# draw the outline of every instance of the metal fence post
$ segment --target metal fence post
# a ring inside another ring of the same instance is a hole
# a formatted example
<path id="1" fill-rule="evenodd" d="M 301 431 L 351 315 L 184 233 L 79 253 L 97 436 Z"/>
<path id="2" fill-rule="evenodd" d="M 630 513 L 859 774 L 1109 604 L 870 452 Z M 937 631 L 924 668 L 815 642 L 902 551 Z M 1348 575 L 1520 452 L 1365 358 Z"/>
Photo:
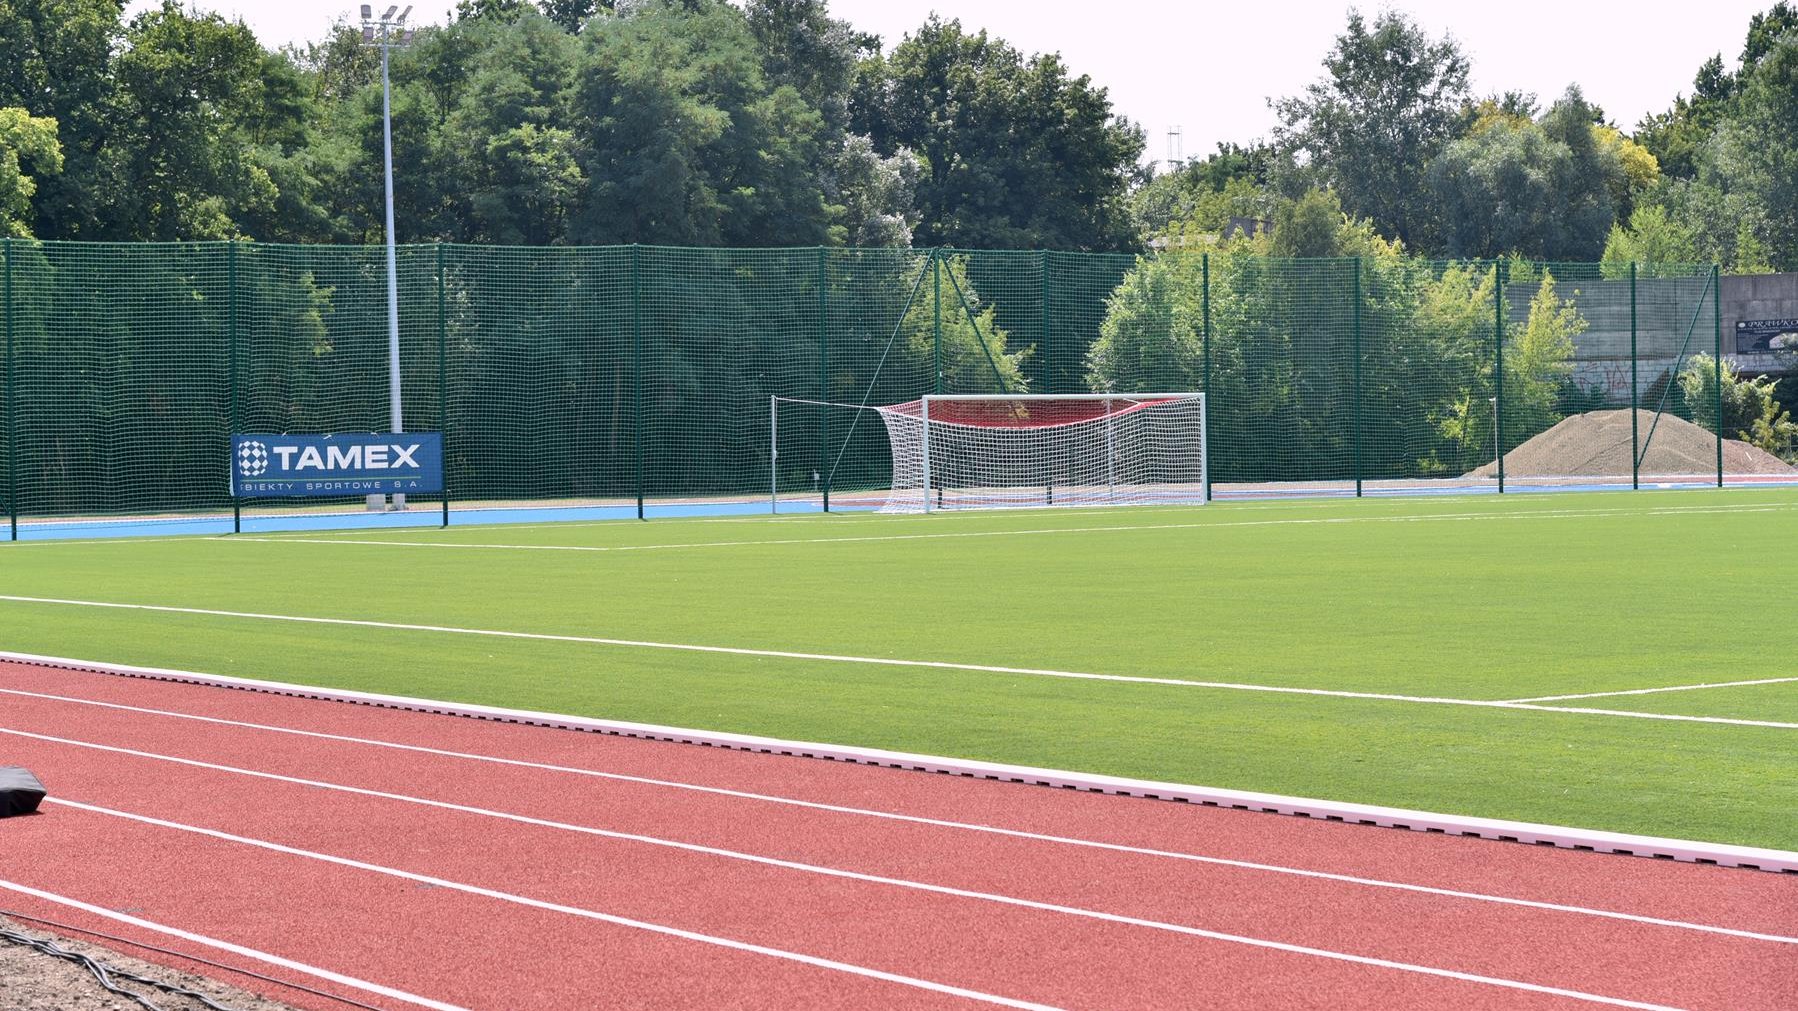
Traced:
<path id="1" fill-rule="evenodd" d="M 436 245 L 437 291 L 437 357 L 439 392 L 439 437 L 442 450 L 442 465 L 441 526 L 447 527 L 450 522 L 451 491 L 450 476 L 450 444 L 448 428 L 447 343 L 446 289 L 445 251 L 443 243 L 439 241 Z"/>
<path id="2" fill-rule="evenodd" d="M 829 358 L 827 312 L 827 290 L 828 281 L 827 250 L 821 246 L 817 250 L 817 303 L 819 350 L 819 392 L 820 408 L 819 477 L 821 488 L 822 510 L 827 514 L 830 510 L 829 436 L 830 409 L 822 404 L 829 402 Z"/>
<path id="3" fill-rule="evenodd" d="M 1208 251 L 1201 256 L 1201 293 L 1202 325 L 1201 344 L 1203 379 L 1203 392 L 1205 399 L 1205 425 L 1208 431 L 1213 417 L 1212 329 L 1210 282 L 1210 259 Z M 1207 464 L 1203 478 L 1204 501 L 1212 501 L 1211 467 Z"/>
<path id="4" fill-rule="evenodd" d="M 1505 450 L 1503 438 L 1503 413 L 1504 397 L 1503 386 L 1504 370 L 1505 290 L 1507 278 L 1506 263 L 1500 261 L 1495 264 L 1495 302 L 1494 325 L 1495 346 L 1494 361 L 1495 366 L 1493 415 L 1497 481 L 1499 494 L 1505 493 Z"/>
<path id="5" fill-rule="evenodd" d="M 941 329 L 941 263 L 940 250 L 932 248 L 933 291 L 933 367 L 935 373 L 934 392 L 939 395 L 944 394 L 944 387 L 942 367 Z"/>
<path id="6" fill-rule="evenodd" d="M 631 247 L 631 332 L 632 336 L 634 440 L 636 501 L 636 515 L 639 520 L 645 519 L 643 463 L 643 380 L 641 334 L 641 245 L 633 243 Z"/>
<path id="7" fill-rule="evenodd" d="M 227 245 L 227 319 L 229 411 L 230 431 L 226 445 L 231 446 L 232 438 L 241 430 L 239 357 L 237 259 L 238 241 L 232 240 Z M 237 483 L 235 454 L 227 451 L 228 477 L 232 494 L 233 533 L 241 533 L 241 499 L 237 492 Z"/>
<path id="8" fill-rule="evenodd" d="M 1049 250 L 1038 250 L 1038 259 L 1040 290 L 1039 306 L 1041 321 L 1041 344 L 1045 361 L 1045 378 L 1050 378 L 1055 360 L 1051 340 L 1050 305 Z M 1065 383 L 1067 393 L 1073 388 L 1071 383 Z M 1050 392 L 1058 392 L 1052 385 Z"/>
<path id="9" fill-rule="evenodd" d="M 1363 495 L 1362 424 L 1362 293 L 1361 258 L 1357 256 L 1353 259 L 1354 272 L 1353 295 L 1353 372 L 1354 376 L 1353 393 L 1353 430 L 1352 434 L 1355 484 L 1355 494 L 1358 499 Z"/>
<path id="10" fill-rule="evenodd" d="M 1639 394 L 1638 349 L 1637 264 L 1633 259 L 1630 263 L 1630 375 L 1631 379 L 1630 406 L 1632 441 L 1631 449 L 1632 461 L 1632 490 L 1639 490 L 1640 451 L 1639 436 L 1638 405 Z"/>
<path id="11" fill-rule="evenodd" d="M 5 347 L 4 352 L 5 421 L 8 471 L 8 505 L 10 540 L 19 540 L 18 522 L 18 502 L 16 420 L 15 353 L 13 280 L 13 240 L 9 237 L 0 237 L 0 256 L 4 261 L 4 288 L 0 301 L 3 305 Z"/>
<path id="12" fill-rule="evenodd" d="M 1717 487 L 1723 488 L 1724 482 L 1723 430 L 1724 426 L 1721 378 L 1722 338 L 1721 315 L 1720 265 L 1713 263 L 1711 280 L 1714 334 L 1713 383 L 1715 391 L 1717 425 L 1716 434 Z"/>

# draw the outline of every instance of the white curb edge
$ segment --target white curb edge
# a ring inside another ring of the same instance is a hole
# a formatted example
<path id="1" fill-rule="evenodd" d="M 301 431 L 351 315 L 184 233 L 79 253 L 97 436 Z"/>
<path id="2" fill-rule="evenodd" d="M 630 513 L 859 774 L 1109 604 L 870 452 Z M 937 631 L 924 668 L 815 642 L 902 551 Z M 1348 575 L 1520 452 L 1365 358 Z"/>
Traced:
<path id="1" fill-rule="evenodd" d="M 167 669 L 0 651 L 0 661 L 210 686 L 421 712 L 772 754 L 803 757 L 1218 807 L 1574 849 L 1798 874 L 1798 852 L 1448 814 L 1110 776 L 830 744 L 790 741 L 765 737 L 430 700 Z"/>

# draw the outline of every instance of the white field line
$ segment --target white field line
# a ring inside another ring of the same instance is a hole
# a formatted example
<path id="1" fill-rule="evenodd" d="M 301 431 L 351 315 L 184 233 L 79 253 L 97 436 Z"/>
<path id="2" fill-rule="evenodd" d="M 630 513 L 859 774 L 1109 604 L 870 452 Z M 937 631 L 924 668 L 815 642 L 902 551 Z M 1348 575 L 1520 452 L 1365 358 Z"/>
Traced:
<path id="1" fill-rule="evenodd" d="M 1798 945 L 1798 938 L 1594 908 L 1525 899 L 1175 851 L 1143 847 L 854 807 L 668 780 L 464 752 L 164 710 L 14 689 L 0 689 L 0 693 L 317 739 L 641 785 L 819 811 L 1098 850 L 1429 895 L 1595 917 L 1754 940 Z"/>
<path id="2" fill-rule="evenodd" d="M 1274 526 L 1566 518 L 1776 512 L 1798 510 L 1798 503 L 1788 504 L 1729 504 L 1637 509 L 1542 509 L 1513 512 L 1492 511 L 1385 516 L 1299 517 L 1259 520 L 1129 524 L 848 536 L 663 543 L 639 545 L 551 545 L 372 539 L 366 530 L 348 530 L 337 536 L 223 535 L 13 541 L 12 546 L 60 546 L 129 543 L 134 544 L 201 540 L 219 542 L 337 544 L 515 550 L 601 552 L 782 545 L 841 542 L 848 543 L 1119 532 Z M 566 529 L 587 526 L 613 526 L 621 521 L 609 520 L 590 523 L 573 522 L 544 524 L 492 525 L 497 529 Z M 765 519 L 685 520 L 679 522 L 772 522 Z M 829 521 L 833 526 L 840 522 L 893 523 L 892 516 L 870 521 Z M 418 528 L 423 535 L 442 535 L 441 528 Z M 470 530 L 469 526 L 453 527 L 455 533 Z M 808 520 L 814 517 L 795 517 L 787 522 Z"/>
<path id="3" fill-rule="evenodd" d="M 426 875 L 157 818 L 49 796 L 44 802 L 280 853 L 425 884 L 500 901 L 725 948 L 899 984 L 1001 1006 L 1037 1011 L 1061 1011 L 1051 1006 L 1022 1001 L 822 958 L 561 904 Z"/>
<path id="4" fill-rule="evenodd" d="M 1420 696 L 1082 672 L 936 661 L 816 653 L 559 634 L 294 615 L 0 594 L 2 602 L 97 608 L 419 632 L 782 659 L 1056 678 L 1407 703 L 1716 724 L 1798 730 L 1798 723 L 1543 705 L 1515 702 Z"/>
<path id="5" fill-rule="evenodd" d="M 1717 683 L 1707 683 L 1590 693 L 1559 695 L 1508 700 L 1517 703 L 1532 703 L 1606 697 L 1641 695 L 1709 689 L 1754 686 L 1798 682 L 1798 677 L 1780 677 Z"/>
<path id="6" fill-rule="evenodd" d="M 79 910 L 98 917 L 217 950 L 231 953 L 328 981 L 363 992 L 386 997 L 439 1011 L 469 1011 L 459 1006 L 416 995 L 240 945 L 164 925 L 65 896 L 10 881 L 0 880 L 0 888 L 62 906 Z"/>
<path id="7" fill-rule="evenodd" d="M 1724 507 L 1695 507 L 1686 509 L 1538 511 L 1510 513 L 1441 513 L 1404 516 L 1305 518 L 1154 524 L 1120 524 L 1099 526 L 1045 527 L 1006 530 L 948 531 L 921 533 L 664 543 L 633 545 L 578 545 L 524 544 L 430 540 L 393 540 L 358 537 L 300 537 L 239 535 L 220 539 L 240 543 L 290 543 L 498 550 L 583 552 L 594 553 L 711 548 L 1004 537 L 1275 526 L 1494 520 L 1503 519 L 1555 519 L 1588 516 L 1667 515 L 1721 511 Z M 1798 505 L 1778 506 L 1727 507 L 1728 513 L 1798 510 Z"/>
<path id="8" fill-rule="evenodd" d="M 1039 1008 L 1046 1007 L 885 972 L 608 914 L 544 901 L 487 888 L 194 826 L 72 801 L 45 799 L 49 802 L 227 841 L 401 878 L 534 907 L 806 963 L 1010 1007 Z M 1010 897 L 887 879 L 877 879 L 956 896 L 996 901 L 1013 906 L 1174 933 L 1274 951 L 1514 990 L 1551 995 L 1595 1004 L 1653 1011 L 1681 1011 L 1669 1006 L 1629 1000 L 1558 987 L 1414 964 L 1127 916 Z"/>

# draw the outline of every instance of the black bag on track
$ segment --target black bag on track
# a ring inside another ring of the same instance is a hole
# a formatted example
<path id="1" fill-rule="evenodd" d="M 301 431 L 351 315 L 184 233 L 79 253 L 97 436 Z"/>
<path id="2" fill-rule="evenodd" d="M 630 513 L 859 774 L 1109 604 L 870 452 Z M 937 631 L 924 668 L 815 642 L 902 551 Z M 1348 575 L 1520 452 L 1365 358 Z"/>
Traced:
<path id="1" fill-rule="evenodd" d="M 30 771 L 22 767 L 0 766 L 0 818 L 34 813 L 47 793 L 42 784 Z"/>

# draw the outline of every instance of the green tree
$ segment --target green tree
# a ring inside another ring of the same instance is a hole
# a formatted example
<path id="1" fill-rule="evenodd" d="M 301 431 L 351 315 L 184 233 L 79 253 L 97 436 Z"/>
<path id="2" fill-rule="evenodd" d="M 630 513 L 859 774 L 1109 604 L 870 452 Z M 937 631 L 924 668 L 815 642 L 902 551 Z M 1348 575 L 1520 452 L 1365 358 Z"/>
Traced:
<path id="1" fill-rule="evenodd" d="M 823 118 L 789 85 L 770 87 L 761 70 L 753 36 L 742 13 L 722 2 L 677 3 L 653 0 L 625 15 L 594 20 L 582 34 L 583 55 L 574 90 L 572 128 L 581 142 L 577 160 L 590 183 L 570 237 L 581 243 L 646 242 L 741 245 L 815 244 L 827 238 L 831 215 L 815 170 L 825 139 Z"/>
<path id="2" fill-rule="evenodd" d="M 463 156 L 453 162 L 460 180 L 455 190 L 467 199 L 467 222 L 458 237 L 509 245 L 547 245 L 563 242 L 587 183 L 577 161 L 578 146 L 573 131 L 567 127 L 567 105 L 578 43 L 555 23 L 533 12 L 483 25 L 476 32 L 479 47 L 444 129 L 450 148 Z"/>
<path id="3" fill-rule="evenodd" d="M 1535 259 L 1590 260 L 1599 256 L 1614 220 L 1613 191 L 1629 187 L 1619 145 L 1608 143 L 1594 111 L 1576 88 L 1572 88 L 1536 122 L 1514 115 L 1484 115 L 1467 135 L 1452 142 L 1430 166 L 1430 184 L 1438 203 L 1445 249 L 1450 255 L 1495 258 L 1516 253 Z"/>
<path id="4" fill-rule="evenodd" d="M 1026 60 L 1014 47 L 983 32 L 968 34 L 958 20 L 945 22 L 933 16 L 885 57 L 862 62 L 851 105 L 852 129 L 868 134 L 884 156 L 906 147 L 922 156 L 925 171 L 917 186 L 921 241 L 984 248 L 1130 249 L 1137 243 L 1125 202 L 1144 143 L 1140 128 L 1114 115 L 1107 92 L 1085 76 L 1072 76 L 1056 54 L 1039 54 Z"/>
<path id="5" fill-rule="evenodd" d="M 30 237 L 32 199 L 39 186 L 34 175 L 26 174 L 27 166 L 39 176 L 56 175 L 63 168 L 63 156 L 57 137 L 57 123 L 53 118 L 31 116 L 24 109 L 0 107 L 0 236 Z"/>
<path id="6" fill-rule="evenodd" d="M 309 99 L 302 79 L 286 58 L 265 52 L 242 22 L 229 23 L 216 14 L 191 15 L 171 0 L 135 17 L 127 29 L 124 49 L 112 62 L 117 91 L 106 117 L 111 139 L 101 158 L 107 175 L 100 194 L 112 236 L 140 239 L 217 239 L 259 233 L 280 238 L 286 216 L 303 212 L 307 175 L 294 158 L 308 140 Z"/>
<path id="7" fill-rule="evenodd" d="M 1519 442 L 1547 429 L 1561 419 L 1559 404 L 1562 389 L 1573 373 L 1574 339 L 1589 327 L 1572 298 L 1564 299 L 1557 295 L 1554 275 L 1545 271 L 1532 299 L 1525 322 L 1511 325 L 1506 336 L 1504 412 L 1507 435 L 1520 435 Z"/>
<path id="8" fill-rule="evenodd" d="M 1358 11 L 1350 10 L 1347 27 L 1324 60 L 1325 75 L 1299 96 L 1280 99 L 1273 104 L 1281 122 L 1273 133 L 1281 148 L 1302 165 L 1299 176 L 1336 191 L 1350 216 L 1371 219 L 1377 230 L 1414 246 L 1429 246 L 1435 229 L 1426 175 L 1429 164 L 1453 138 L 1468 101 L 1469 61 L 1453 38 L 1431 39 L 1409 15 L 1388 9 L 1369 23 Z"/>
<path id="9" fill-rule="evenodd" d="M 1724 361 L 1720 368 L 1713 357 L 1702 353 L 1693 355 L 1679 373 L 1677 378 L 1686 411 L 1694 422 L 1714 432 L 1719 430 L 1717 414 L 1719 373 L 1722 381 L 1722 430 L 1727 438 L 1739 439 L 1789 461 L 1798 460 L 1798 425 L 1776 398 L 1776 381 L 1770 376 L 1742 377 L 1731 363 Z"/>
<path id="10" fill-rule="evenodd" d="M 942 389 L 947 393 L 1028 392 L 1028 383 L 1022 372 L 1022 364 L 1033 352 L 1033 348 L 1008 350 L 1009 334 L 996 323 L 996 306 L 983 300 L 970 281 L 966 256 L 943 256 L 923 282 L 925 287 L 906 314 L 904 325 L 907 336 L 907 352 L 915 366 L 930 375 L 940 361 Z"/>
<path id="11" fill-rule="evenodd" d="M 1785 267 L 1798 265 L 1798 31 L 1780 38 L 1749 74 L 1729 114 L 1717 130 L 1708 171 L 1701 167 L 1700 179 L 1713 179 L 1724 192 L 1739 197 L 1756 209 L 1774 262 Z"/>
<path id="12" fill-rule="evenodd" d="M 1636 209 L 1627 226 L 1613 225 L 1601 259 L 1605 276 L 1611 278 L 1628 277 L 1630 264 L 1690 264 L 1699 260 L 1694 235 L 1679 222 L 1670 217 L 1665 209 L 1657 205 L 1645 205 Z"/>
<path id="13" fill-rule="evenodd" d="M 64 159 L 62 172 L 38 179 L 38 191 L 32 207 L 31 233 L 44 238 L 102 237 L 101 157 L 113 138 L 106 117 L 115 87 L 110 68 L 122 31 L 123 0 L 8 0 L 0 3 L 0 107 L 24 108 L 30 116 L 54 119 Z"/>

